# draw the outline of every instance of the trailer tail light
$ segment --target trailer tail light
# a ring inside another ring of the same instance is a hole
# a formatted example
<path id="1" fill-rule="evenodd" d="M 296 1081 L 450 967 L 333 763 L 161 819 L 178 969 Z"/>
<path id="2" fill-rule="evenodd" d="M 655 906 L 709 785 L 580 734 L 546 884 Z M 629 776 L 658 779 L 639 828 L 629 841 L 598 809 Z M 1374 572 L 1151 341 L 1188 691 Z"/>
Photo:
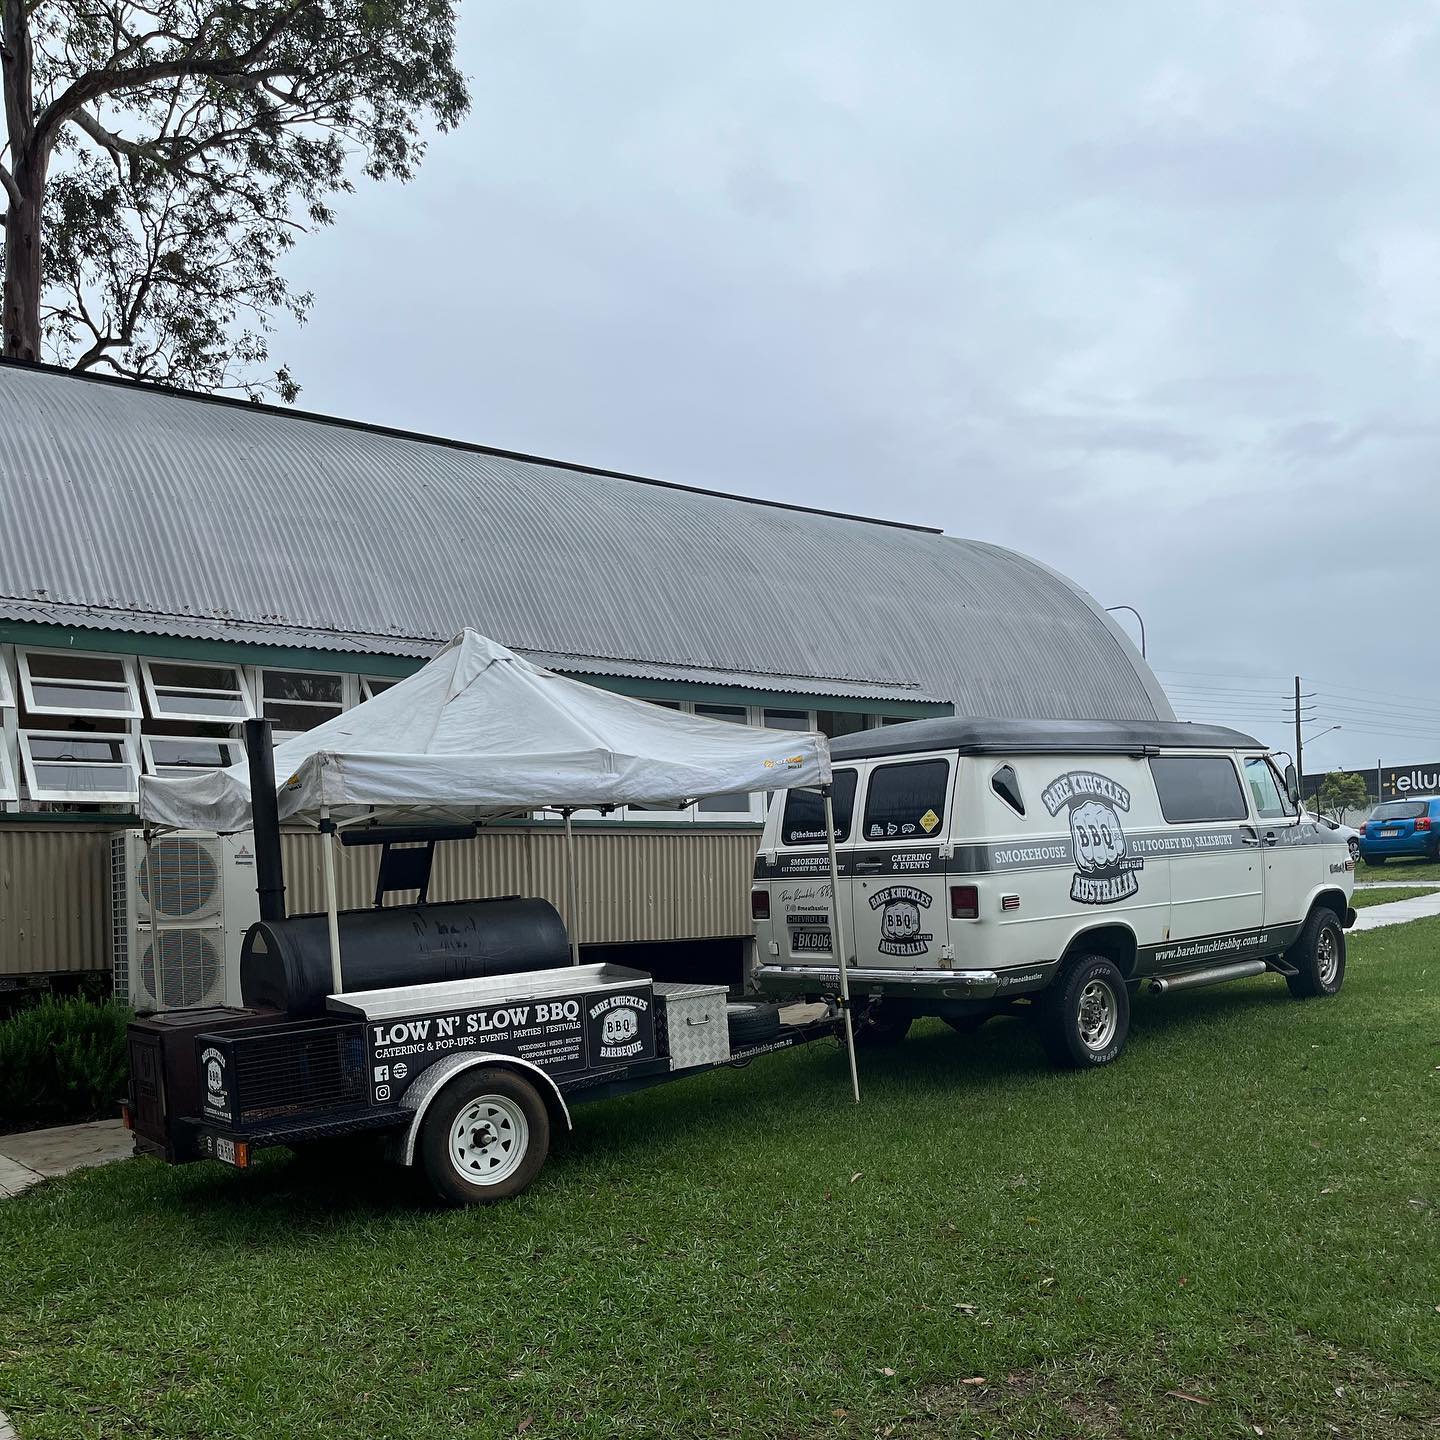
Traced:
<path id="1" fill-rule="evenodd" d="M 1415 831 L 1429 831 L 1431 828 L 1431 819 L 1427 816 L 1416 818 L 1414 824 Z"/>
<path id="2" fill-rule="evenodd" d="M 768 920 L 770 916 L 770 898 L 768 890 L 754 889 L 751 895 L 752 920 Z"/>
<path id="3" fill-rule="evenodd" d="M 972 885 L 953 885 L 949 887 L 951 919 L 973 919 L 978 918 L 979 899 L 977 886 Z"/>

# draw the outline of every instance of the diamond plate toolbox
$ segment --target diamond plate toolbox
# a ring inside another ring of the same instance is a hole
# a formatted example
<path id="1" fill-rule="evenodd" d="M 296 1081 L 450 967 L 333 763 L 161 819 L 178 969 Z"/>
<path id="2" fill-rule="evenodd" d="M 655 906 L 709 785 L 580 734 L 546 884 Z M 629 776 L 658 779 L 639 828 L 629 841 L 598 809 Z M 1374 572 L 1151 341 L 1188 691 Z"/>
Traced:
<path id="1" fill-rule="evenodd" d="M 654 983 L 658 1049 L 669 1056 L 671 1070 L 725 1062 L 730 1056 L 726 1003 L 727 992 L 725 986 L 661 982 Z"/>

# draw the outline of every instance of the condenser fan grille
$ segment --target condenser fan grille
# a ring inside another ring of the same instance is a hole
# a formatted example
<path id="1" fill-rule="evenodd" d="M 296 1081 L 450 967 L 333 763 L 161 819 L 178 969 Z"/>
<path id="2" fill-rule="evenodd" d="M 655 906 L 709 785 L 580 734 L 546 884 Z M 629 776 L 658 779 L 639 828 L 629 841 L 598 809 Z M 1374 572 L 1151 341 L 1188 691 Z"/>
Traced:
<path id="1" fill-rule="evenodd" d="M 142 859 L 137 876 L 141 894 L 156 913 L 170 918 L 185 918 L 202 911 L 213 904 L 220 878 L 214 857 L 206 844 L 192 839 L 169 838 L 154 841 Z"/>
<path id="2" fill-rule="evenodd" d="M 223 956 L 214 936 L 198 930 L 180 930 L 160 933 L 146 946 L 141 963 L 142 984 L 162 1008 L 178 1008 L 197 1005 L 207 1000 L 223 971 Z"/>

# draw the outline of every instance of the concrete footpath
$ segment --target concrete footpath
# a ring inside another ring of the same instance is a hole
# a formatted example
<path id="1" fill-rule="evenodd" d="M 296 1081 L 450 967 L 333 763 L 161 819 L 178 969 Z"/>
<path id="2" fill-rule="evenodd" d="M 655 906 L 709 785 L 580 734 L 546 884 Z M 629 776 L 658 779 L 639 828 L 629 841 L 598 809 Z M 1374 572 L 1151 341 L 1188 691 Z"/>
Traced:
<path id="1" fill-rule="evenodd" d="M 76 1170 L 104 1164 L 128 1157 L 133 1149 L 132 1138 L 119 1119 L 0 1135 L 0 1199 L 13 1197 L 43 1179 L 61 1176 Z M 4 1430 L 0 1427 L 0 1440 L 5 1440 Z"/>
<path id="2" fill-rule="evenodd" d="M 1432 893 L 1421 897 L 1370 906 L 1357 911 L 1357 918 L 1351 934 L 1440 915 L 1440 888 Z"/>

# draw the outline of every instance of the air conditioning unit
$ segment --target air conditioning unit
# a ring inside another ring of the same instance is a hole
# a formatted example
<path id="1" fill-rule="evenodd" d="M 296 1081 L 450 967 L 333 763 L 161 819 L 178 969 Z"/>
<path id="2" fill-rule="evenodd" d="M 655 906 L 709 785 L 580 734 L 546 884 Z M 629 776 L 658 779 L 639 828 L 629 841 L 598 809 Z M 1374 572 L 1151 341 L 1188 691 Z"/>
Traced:
<path id="1" fill-rule="evenodd" d="M 246 833 L 224 836 L 201 832 L 170 832 L 147 841 L 142 830 L 117 831 L 111 842 L 111 909 L 114 994 L 139 1012 L 240 1004 L 239 958 L 244 935 L 258 917 L 253 836 Z"/>

